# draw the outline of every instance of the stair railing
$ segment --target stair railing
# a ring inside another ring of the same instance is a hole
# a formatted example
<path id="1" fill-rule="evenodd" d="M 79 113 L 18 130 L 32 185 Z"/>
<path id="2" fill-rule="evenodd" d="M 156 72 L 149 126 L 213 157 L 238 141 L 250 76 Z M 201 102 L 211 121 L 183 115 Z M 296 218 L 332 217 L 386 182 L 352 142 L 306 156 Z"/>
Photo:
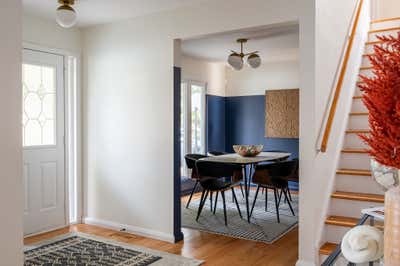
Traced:
<path id="1" fill-rule="evenodd" d="M 354 10 L 352 18 L 352 22 L 349 27 L 349 34 L 347 35 L 342 49 L 340 62 L 337 67 L 329 100 L 329 103 L 325 112 L 324 117 L 319 136 L 317 146 L 317 150 L 321 152 L 326 152 L 333 123 L 336 111 L 337 106 L 341 92 L 344 81 L 345 76 L 355 37 L 364 0 L 359 0 Z"/>

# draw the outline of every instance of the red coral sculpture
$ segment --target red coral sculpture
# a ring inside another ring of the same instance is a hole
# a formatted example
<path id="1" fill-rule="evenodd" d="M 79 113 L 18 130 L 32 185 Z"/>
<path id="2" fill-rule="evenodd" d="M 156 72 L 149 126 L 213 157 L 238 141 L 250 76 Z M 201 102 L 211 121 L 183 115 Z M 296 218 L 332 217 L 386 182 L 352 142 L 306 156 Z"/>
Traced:
<path id="1" fill-rule="evenodd" d="M 374 53 L 368 57 L 372 66 L 373 75 L 369 77 L 364 75 L 360 75 L 362 83 L 358 86 L 363 93 L 362 99 L 369 112 L 369 116 L 370 134 L 359 135 L 363 141 L 368 144 L 370 148 L 368 152 L 376 161 L 384 165 L 400 169 L 400 31 L 397 37 L 391 36 L 379 36 L 378 38 L 382 43 L 374 46 Z"/>

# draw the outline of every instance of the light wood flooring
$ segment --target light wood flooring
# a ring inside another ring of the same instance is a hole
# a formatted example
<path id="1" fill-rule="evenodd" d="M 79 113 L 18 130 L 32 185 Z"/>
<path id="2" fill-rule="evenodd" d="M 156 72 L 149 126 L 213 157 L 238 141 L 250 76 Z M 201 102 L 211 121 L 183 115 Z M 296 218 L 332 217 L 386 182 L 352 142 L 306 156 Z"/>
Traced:
<path id="1" fill-rule="evenodd" d="M 82 232 L 99 236 L 122 242 L 128 243 L 188 257 L 205 260 L 204 266 L 212 265 L 229 266 L 239 265 L 243 266 L 247 265 L 270 266 L 288 266 L 295 265 L 298 255 L 298 229 L 294 229 L 281 239 L 272 244 L 268 244 L 245 240 L 237 239 L 219 235 L 201 232 L 200 231 L 183 228 L 183 232 L 185 236 L 184 241 L 174 244 L 148 238 L 85 224 L 80 224 L 76 225 L 72 225 L 66 228 L 31 237 L 25 239 L 25 244 L 31 244 L 35 242 L 41 241 L 63 234 L 70 232 Z M 186 201 L 185 197 L 182 201 Z"/>

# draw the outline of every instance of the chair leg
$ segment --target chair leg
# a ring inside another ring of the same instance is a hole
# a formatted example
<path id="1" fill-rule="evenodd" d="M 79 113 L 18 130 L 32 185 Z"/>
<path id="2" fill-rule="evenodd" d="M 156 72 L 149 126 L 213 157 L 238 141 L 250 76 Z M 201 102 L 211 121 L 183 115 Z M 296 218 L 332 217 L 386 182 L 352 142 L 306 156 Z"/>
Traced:
<path id="1" fill-rule="evenodd" d="M 265 212 L 267 212 L 268 208 L 268 188 L 265 188 Z"/>
<path id="2" fill-rule="evenodd" d="M 216 212 L 217 203 L 218 199 L 219 192 L 217 190 L 216 194 L 214 206 L 213 214 L 217 213 Z"/>
<path id="3" fill-rule="evenodd" d="M 278 200 L 277 189 L 275 188 L 273 189 L 274 191 L 275 205 L 276 209 L 277 219 L 278 223 L 280 223 L 279 210 Z"/>
<path id="4" fill-rule="evenodd" d="M 243 218 L 241 212 L 238 202 L 236 195 L 234 191 L 234 188 L 231 188 L 233 197 L 236 204 L 236 206 L 238 210 L 240 217 L 241 218 Z"/>
<path id="5" fill-rule="evenodd" d="M 227 221 L 226 208 L 225 195 L 224 191 L 221 191 L 222 199 L 223 199 L 223 203 L 224 215 L 225 224 L 227 227 Z"/>
<path id="6" fill-rule="evenodd" d="M 204 206 L 207 199 L 207 198 L 209 191 L 207 190 L 208 191 L 203 190 L 201 199 L 200 204 L 198 209 L 198 213 L 196 219 L 197 222 L 199 218 L 199 217 Z"/>
<path id="7" fill-rule="evenodd" d="M 283 192 L 283 190 L 282 188 L 279 194 L 278 205 L 279 207 L 281 200 Z M 286 202 L 285 201 L 285 203 L 286 203 Z"/>
<path id="8" fill-rule="evenodd" d="M 193 195 L 199 182 L 197 179 L 196 182 L 191 192 L 189 199 L 187 203 L 186 208 L 188 208 L 191 201 Z"/>
<path id="9" fill-rule="evenodd" d="M 252 216 L 253 210 L 256 202 L 260 187 L 260 185 L 258 185 L 257 188 L 254 200 L 252 206 L 250 213 L 250 217 Z"/>
<path id="10" fill-rule="evenodd" d="M 213 211 L 212 206 L 213 208 L 213 193 L 214 192 L 210 191 L 210 207 L 211 213 Z"/>
<path id="11" fill-rule="evenodd" d="M 264 194 L 265 190 L 264 186 L 262 189 L 262 196 Z"/>
<path id="12" fill-rule="evenodd" d="M 284 190 L 284 194 L 285 198 L 286 199 L 290 209 L 293 216 L 295 216 L 295 214 L 290 202 L 289 198 L 288 197 L 287 192 L 288 191 Z"/>
<path id="13" fill-rule="evenodd" d="M 287 188 L 288 195 L 291 202 L 292 201 L 293 202 L 290 190 L 291 189 Z"/>
<path id="14" fill-rule="evenodd" d="M 245 197 L 242 183 L 240 183 L 240 187 L 243 199 Z"/>

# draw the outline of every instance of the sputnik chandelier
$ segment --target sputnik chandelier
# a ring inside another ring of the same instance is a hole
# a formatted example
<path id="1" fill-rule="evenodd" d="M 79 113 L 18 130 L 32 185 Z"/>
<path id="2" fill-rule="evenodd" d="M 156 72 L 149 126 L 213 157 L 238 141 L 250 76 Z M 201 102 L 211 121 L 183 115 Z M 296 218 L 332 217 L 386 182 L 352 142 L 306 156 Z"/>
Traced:
<path id="1" fill-rule="evenodd" d="M 238 39 L 237 42 L 240 43 L 241 48 L 240 53 L 235 51 L 231 50 L 232 53 L 229 55 L 228 60 L 229 65 L 230 65 L 236 70 L 241 70 L 243 67 L 244 61 L 244 57 L 247 57 L 247 62 L 252 68 L 256 68 L 260 66 L 261 64 L 261 59 L 259 55 L 257 54 L 260 52 L 256 51 L 244 54 L 243 49 L 243 44 L 247 42 L 249 40 L 247 39 L 241 38 L 243 39 Z"/>

